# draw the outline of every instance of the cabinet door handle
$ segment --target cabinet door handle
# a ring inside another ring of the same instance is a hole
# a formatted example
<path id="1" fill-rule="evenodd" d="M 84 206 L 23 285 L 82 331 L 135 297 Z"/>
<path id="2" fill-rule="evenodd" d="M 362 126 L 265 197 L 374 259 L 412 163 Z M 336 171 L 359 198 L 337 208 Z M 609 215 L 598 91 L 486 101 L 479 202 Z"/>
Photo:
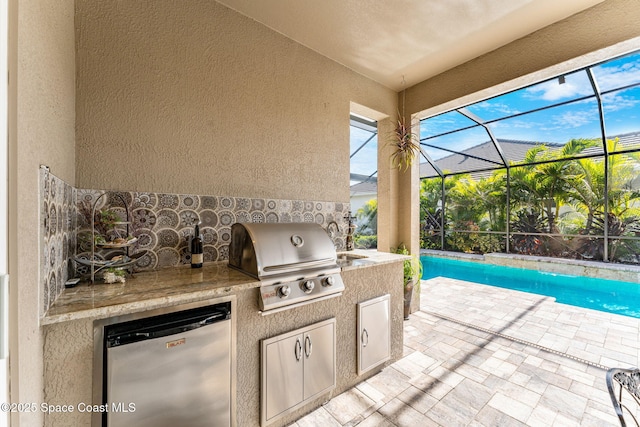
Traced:
<path id="1" fill-rule="evenodd" d="M 368 335 L 368 331 L 365 329 L 363 329 L 361 339 L 361 341 L 363 345 L 363 347 L 366 347 L 368 344 L 368 339 L 369 341 Z M 365 340 L 366 337 L 366 342 Z"/>
<path id="2" fill-rule="evenodd" d="M 302 345 L 299 338 L 296 340 L 295 351 L 294 349 L 296 361 L 300 361 L 301 357 L 302 349 Z"/>
<path id="3" fill-rule="evenodd" d="M 305 354 L 307 358 L 309 358 L 312 352 L 312 344 L 311 340 L 309 336 L 306 336 L 305 339 Z"/>

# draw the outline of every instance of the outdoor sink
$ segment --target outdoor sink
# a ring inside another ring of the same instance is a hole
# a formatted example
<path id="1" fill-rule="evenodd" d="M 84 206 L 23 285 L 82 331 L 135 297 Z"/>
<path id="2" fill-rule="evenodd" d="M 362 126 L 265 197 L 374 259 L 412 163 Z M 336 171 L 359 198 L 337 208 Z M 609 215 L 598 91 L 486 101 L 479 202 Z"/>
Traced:
<path id="1" fill-rule="evenodd" d="M 337 257 L 338 261 L 352 261 L 357 260 L 364 259 L 368 258 L 368 256 L 359 254 L 347 253 L 341 252 L 343 253 L 337 253 Z"/>

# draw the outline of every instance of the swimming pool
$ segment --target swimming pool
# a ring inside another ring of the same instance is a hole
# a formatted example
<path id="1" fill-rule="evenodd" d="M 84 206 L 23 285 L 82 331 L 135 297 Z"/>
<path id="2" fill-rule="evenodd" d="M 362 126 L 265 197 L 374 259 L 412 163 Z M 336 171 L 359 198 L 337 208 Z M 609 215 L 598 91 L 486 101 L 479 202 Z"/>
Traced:
<path id="1" fill-rule="evenodd" d="M 640 284 L 634 283 L 576 276 L 533 270 L 456 260 L 436 257 L 422 256 L 421 260 L 424 270 L 423 279 L 428 279 L 440 276 L 532 293 L 553 297 L 561 303 L 640 318 Z"/>

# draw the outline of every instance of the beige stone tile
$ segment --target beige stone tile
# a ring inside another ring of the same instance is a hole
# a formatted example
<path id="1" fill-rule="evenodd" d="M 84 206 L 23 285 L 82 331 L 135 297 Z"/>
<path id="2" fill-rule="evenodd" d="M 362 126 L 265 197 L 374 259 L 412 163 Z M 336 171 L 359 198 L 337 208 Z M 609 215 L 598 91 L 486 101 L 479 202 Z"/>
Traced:
<path id="1" fill-rule="evenodd" d="M 460 364 L 455 368 L 455 372 L 460 375 L 468 379 L 470 379 L 478 383 L 482 383 L 488 378 L 490 374 L 483 370 L 466 363 L 459 362 Z"/>
<path id="2" fill-rule="evenodd" d="M 589 386 L 593 386 L 596 382 L 597 379 L 592 375 L 585 372 L 582 372 L 563 365 L 560 365 L 558 368 L 557 373 L 571 379 L 573 382 L 577 381 Z"/>
<path id="3" fill-rule="evenodd" d="M 428 411 L 425 415 L 432 422 L 439 426 L 449 426 L 454 427 L 461 426 L 459 427 L 465 426 L 471 422 L 471 420 L 461 412 L 460 403 L 454 399 L 442 399 Z"/>
<path id="4" fill-rule="evenodd" d="M 527 425 L 533 427 L 547 427 L 555 425 L 555 419 L 557 415 L 556 411 L 550 408 L 546 407 L 542 405 L 537 405 L 533 410 L 528 420 L 527 421 Z"/>
<path id="5" fill-rule="evenodd" d="M 327 427 L 341 427 L 341 424 L 326 411 L 323 406 L 316 410 L 296 421 L 297 427 L 316 427 L 320 426 Z"/>
<path id="6" fill-rule="evenodd" d="M 566 427 L 580 427 L 582 426 L 581 422 L 582 418 L 582 416 L 579 418 L 574 418 L 565 414 L 558 414 L 555 419 L 555 424 L 559 426 Z"/>
<path id="7" fill-rule="evenodd" d="M 533 407 L 525 404 L 511 397 L 499 392 L 494 394 L 490 401 L 489 400 L 488 405 L 495 409 L 508 415 L 523 423 L 525 423 L 533 411 Z"/>
<path id="8" fill-rule="evenodd" d="M 499 359 L 493 358 L 486 360 L 486 362 L 479 367 L 484 370 L 502 378 L 507 378 L 511 376 L 516 370 L 517 366 L 509 362 L 503 361 Z"/>
<path id="9" fill-rule="evenodd" d="M 522 427 L 527 424 L 521 422 L 505 413 L 488 405 L 480 411 L 474 419 L 483 426 L 490 427 Z"/>
<path id="10" fill-rule="evenodd" d="M 357 384 L 356 388 L 370 399 L 376 403 L 384 401 L 385 394 L 367 381 Z"/>
<path id="11" fill-rule="evenodd" d="M 410 362 L 415 364 L 425 369 L 429 368 L 438 362 L 434 359 L 418 351 L 414 351 L 413 353 L 409 355 L 406 359 Z"/>
<path id="12" fill-rule="evenodd" d="M 428 375 L 424 375 L 412 380 L 410 384 L 437 399 L 440 399 L 446 395 L 452 388 L 451 386 L 441 381 Z"/>
<path id="13" fill-rule="evenodd" d="M 356 425 L 359 427 L 395 427 L 395 424 L 392 423 L 379 413 L 378 412 L 374 412 L 365 419 L 360 423 Z"/>
<path id="14" fill-rule="evenodd" d="M 540 357 L 532 355 L 530 355 L 526 357 L 526 359 L 522 362 L 536 367 L 538 367 L 541 365 L 544 360 Z"/>
<path id="15" fill-rule="evenodd" d="M 363 413 L 369 408 L 375 404 L 375 401 L 368 397 L 356 388 L 354 388 L 335 397 L 325 404 L 324 407 L 340 424 L 346 424 Z"/>
<path id="16" fill-rule="evenodd" d="M 394 399 L 379 409 L 378 412 L 395 425 L 408 427 L 413 426 L 421 426 L 428 425 L 428 420 L 424 415 L 398 399 Z"/>
<path id="17" fill-rule="evenodd" d="M 398 399 L 404 403 L 410 406 L 419 412 L 424 414 L 432 408 L 439 400 L 430 395 L 415 387 L 411 386 L 398 395 Z"/>
<path id="18" fill-rule="evenodd" d="M 382 401 L 387 402 L 406 389 L 409 385 L 409 377 L 390 367 L 386 367 L 383 371 L 365 381 L 384 396 Z M 373 397 L 372 400 L 377 401 Z M 365 394 L 368 394 L 364 391 Z"/>
<path id="19" fill-rule="evenodd" d="M 517 401 L 526 405 L 533 408 L 537 405 L 541 397 L 541 393 L 538 393 L 529 389 L 525 386 L 523 386 L 516 384 L 510 380 L 505 382 L 499 387 L 499 391 L 503 394 L 512 398 Z"/>
<path id="20" fill-rule="evenodd" d="M 433 369 L 428 371 L 429 376 L 433 377 L 442 382 L 448 385 L 453 388 L 457 386 L 461 382 L 465 379 L 463 376 L 455 372 L 448 370 L 441 366 L 438 366 Z"/>
<path id="21" fill-rule="evenodd" d="M 586 409 L 587 403 L 587 399 L 571 392 L 565 389 L 560 388 L 550 383 L 540 399 L 540 403 L 545 406 L 555 410 L 558 412 L 558 416 L 563 415 L 571 419 L 579 420 Z"/>

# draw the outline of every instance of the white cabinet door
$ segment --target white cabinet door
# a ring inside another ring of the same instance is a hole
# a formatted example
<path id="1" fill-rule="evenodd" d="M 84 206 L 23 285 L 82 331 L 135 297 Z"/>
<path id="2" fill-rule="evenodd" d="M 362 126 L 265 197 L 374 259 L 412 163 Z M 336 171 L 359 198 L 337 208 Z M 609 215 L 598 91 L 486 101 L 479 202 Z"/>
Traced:
<path id="1" fill-rule="evenodd" d="M 334 322 L 326 324 L 322 326 L 311 329 L 304 334 L 304 354 L 305 358 L 304 363 L 304 400 L 310 399 L 321 393 L 334 387 L 336 383 L 335 352 L 336 347 L 335 342 L 336 333 L 335 328 L 335 318 Z"/>
<path id="2" fill-rule="evenodd" d="M 358 304 L 358 375 L 375 367 L 390 359 L 390 294 L 384 295 Z"/>
<path id="3" fill-rule="evenodd" d="M 265 421 L 269 420 L 301 402 L 303 398 L 303 364 L 304 356 L 303 343 L 304 339 L 302 333 L 280 339 L 270 339 L 268 344 L 264 345 L 263 364 L 263 380 L 265 384 L 263 392 L 263 403 L 266 417 Z"/>

